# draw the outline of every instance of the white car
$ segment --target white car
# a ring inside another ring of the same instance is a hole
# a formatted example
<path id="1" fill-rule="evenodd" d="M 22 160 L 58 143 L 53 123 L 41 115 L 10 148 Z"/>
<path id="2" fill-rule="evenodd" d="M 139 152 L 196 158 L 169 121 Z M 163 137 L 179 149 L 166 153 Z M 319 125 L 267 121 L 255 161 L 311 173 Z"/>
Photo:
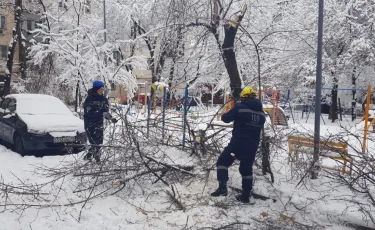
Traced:
<path id="1" fill-rule="evenodd" d="M 14 145 L 17 152 L 24 156 L 28 151 L 39 150 L 62 150 L 68 146 L 73 146 L 73 152 L 78 152 L 83 150 L 86 143 L 86 136 L 84 126 L 84 122 L 73 114 L 62 101 L 55 97 L 47 95 L 33 94 L 10 94 L 1 99 L 0 104 L 0 138 Z"/>

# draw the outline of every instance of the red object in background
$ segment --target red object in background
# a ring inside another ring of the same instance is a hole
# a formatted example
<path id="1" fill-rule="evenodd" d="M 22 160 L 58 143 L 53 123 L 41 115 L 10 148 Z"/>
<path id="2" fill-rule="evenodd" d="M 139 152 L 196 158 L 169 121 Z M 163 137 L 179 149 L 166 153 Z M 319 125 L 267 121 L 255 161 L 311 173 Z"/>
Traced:
<path id="1" fill-rule="evenodd" d="M 213 104 L 223 104 L 224 102 L 224 96 L 222 91 L 220 89 L 220 91 L 215 94 L 214 93 Z M 211 103 L 212 97 L 211 93 L 203 93 L 201 98 L 201 102 L 204 104 Z"/>
<path id="2" fill-rule="evenodd" d="M 122 104 L 127 101 L 127 95 L 121 95 L 120 102 Z"/>
<path id="3" fill-rule="evenodd" d="M 138 95 L 138 103 L 143 104 L 145 104 L 145 95 Z"/>
<path id="4" fill-rule="evenodd" d="M 270 97 L 268 98 L 274 97 L 275 91 L 276 93 L 276 99 L 278 100 L 280 96 L 280 91 L 278 90 L 262 90 L 262 93 L 268 97 Z"/>
<path id="5" fill-rule="evenodd" d="M 223 112 L 225 113 L 227 112 L 235 106 L 235 102 L 228 94 L 227 96 L 227 100 L 229 101 L 225 106 Z"/>

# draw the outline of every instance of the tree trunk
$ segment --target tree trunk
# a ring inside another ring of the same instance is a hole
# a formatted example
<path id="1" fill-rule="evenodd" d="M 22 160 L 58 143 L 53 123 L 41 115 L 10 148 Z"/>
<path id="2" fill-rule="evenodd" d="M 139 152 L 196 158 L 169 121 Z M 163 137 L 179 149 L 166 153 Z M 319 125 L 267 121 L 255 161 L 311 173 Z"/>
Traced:
<path id="1" fill-rule="evenodd" d="M 160 81 L 164 66 L 167 53 L 167 48 L 164 44 L 163 50 L 160 55 L 158 61 L 156 68 L 155 75 L 156 75 L 155 78 L 156 76 L 156 81 Z"/>
<path id="2" fill-rule="evenodd" d="M 170 90 L 172 86 L 172 82 L 174 78 L 175 67 L 177 60 L 178 59 L 182 56 L 184 55 L 184 50 L 183 43 L 181 42 L 183 38 L 182 29 L 180 25 L 177 29 L 177 39 L 176 44 L 173 44 L 173 51 L 172 64 L 170 70 L 168 83 Z M 167 100 L 170 101 L 171 97 L 171 91 L 169 90 L 167 94 Z"/>
<path id="3" fill-rule="evenodd" d="M 338 119 L 338 111 L 337 96 L 338 80 L 336 76 L 333 79 L 333 88 L 331 93 L 332 99 L 331 105 L 330 114 L 332 121 L 333 122 Z"/>
<path id="4" fill-rule="evenodd" d="M 15 22 L 15 28 L 13 31 L 12 37 L 12 41 L 9 45 L 9 47 L 7 59 L 7 71 L 5 79 L 4 86 L 3 96 L 10 94 L 11 90 L 10 89 L 11 78 L 13 70 L 14 58 L 15 50 L 17 45 L 18 39 L 22 39 L 18 36 L 20 33 L 20 22 L 22 11 L 22 0 L 15 0 L 15 8 L 14 12 Z"/>
<path id="5" fill-rule="evenodd" d="M 355 110 L 356 104 L 356 89 L 355 91 L 356 87 L 356 67 L 353 68 L 352 79 L 352 97 L 351 108 L 352 120 L 353 122 L 356 118 Z"/>
<path id="6" fill-rule="evenodd" d="M 18 34 L 19 56 L 19 60 L 20 74 L 22 79 L 26 79 L 26 41 L 24 38 L 23 40 L 22 31 L 21 29 L 18 30 Z M 20 20 L 20 25 L 22 25 L 23 21 L 21 15 Z M 22 11 L 22 7 L 21 10 Z M 22 12 L 20 13 L 22 14 Z"/>
<path id="7" fill-rule="evenodd" d="M 172 83 L 174 76 L 175 66 L 177 57 L 175 55 L 172 59 L 172 64 L 170 70 L 169 77 L 169 81 L 168 83 L 169 89 L 171 89 L 172 85 Z M 172 90 L 168 90 L 167 95 L 167 101 L 171 102 L 171 91 Z"/>
<path id="8" fill-rule="evenodd" d="M 225 29 L 225 35 L 224 42 L 222 48 L 223 48 L 224 62 L 226 68 L 230 79 L 230 85 L 232 93 L 233 98 L 238 101 L 241 91 L 241 80 L 239 74 L 235 53 L 233 47 L 234 49 L 234 42 L 237 31 L 237 27 L 230 26 Z"/>
<path id="9" fill-rule="evenodd" d="M 149 68 L 151 71 L 151 82 L 152 84 L 156 82 L 157 80 L 157 75 L 155 69 L 155 60 L 156 62 L 155 54 L 156 40 L 157 39 L 153 40 L 150 38 L 152 37 L 144 36 L 144 40 L 146 44 L 150 54 L 150 59 Z M 134 20 L 134 25 L 136 28 L 134 32 L 138 31 L 138 34 L 141 35 L 146 33 L 145 29 L 142 28 L 140 24 L 135 21 Z M 151 108 L 154 108 L 154 102 L 155 90 L 151 87 L 150 92 Z"/>
<path id="10" fill-rule="evenodd" d="M 234 49 L 234 43 L 239 24 L 242 20 L 247 9 L 247 5 L 245 4 L 242 10 L 240 15 L 231 20 L 228 24 L 225 25 L 225 36 L 222 48 L 223 48 L 223 57 L 224 61 L 230 80 L 230 85 L 232 93 L 233 100 L 238 100 L 241 92 L 241 81 L 236 60 Z"/>

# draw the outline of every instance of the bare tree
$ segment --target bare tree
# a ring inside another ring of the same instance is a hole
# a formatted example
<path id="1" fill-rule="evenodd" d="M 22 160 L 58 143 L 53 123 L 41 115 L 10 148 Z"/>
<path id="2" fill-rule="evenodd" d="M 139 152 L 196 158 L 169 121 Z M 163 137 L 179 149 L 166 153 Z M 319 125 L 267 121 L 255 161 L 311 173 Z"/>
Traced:
<path id="1" fill-rule="evenodd" d="M 246 3 L 243 8 L 241 13 L 233 19 L 229 20 L 226 19 L 226 16 L 233 2 L 232 0 L 228 5 L 226 9 L 224 8 L 219 0 L 211 0 L 213 11 L 210 24 L 202 23 L 191 23 L 186 26 L 203 26 L 207 28 L 214 36 L 222 56 L 223 61 L 230 79 L 230 85 L 233 97 L 237 100 L 239 96 L 242 89 L 241 86 L 241 81 L 237 64 L 236 56 L 234 50 L 234 43 L 235 39 L 239 26 L 245 14 L 247 9 Z M 224 26 L 225 30 L 225 35 L 224 40 L 222 45 L 219 37 L 218 28 L 220 25 L 220 20 L 225 20 L 226 22 Z"/>
<path id="2" fill-rule="evenodd" d="M 12 39 L 9 45 L 9 49 L 7 59 L 7 71 L 4 84 L 4 91 L 2 96 L 10 94 L 11 91 L 10 88 L 11 79 L 13 71 L 14 61 L 14 57 L 17 44 L 20 39 L 21 41 L 20 33 L 21 35 L 21 26 L 22 6 L 22 0 L 15 0 L 14 16 L 15 20 L 15 29 L 13 29 Z"/>
<path id="3" fill-rule="evenodd" d="M 26 40 L 24 36 L 22 35 L 22 31 L 21 27 L 18 31 L 18 36 L 17 34 L 18 39 L 19 57 L 19 62 L 20 74 L 22 79 L 26 79 L 26 67 L 27 69 L 26 62 L 26 56 L 27 58 L 26 49 Z M 23 9 L 21 4 L 21 14 L 19 23 L 22 25 L 24 21 L 22 15 Z"/>

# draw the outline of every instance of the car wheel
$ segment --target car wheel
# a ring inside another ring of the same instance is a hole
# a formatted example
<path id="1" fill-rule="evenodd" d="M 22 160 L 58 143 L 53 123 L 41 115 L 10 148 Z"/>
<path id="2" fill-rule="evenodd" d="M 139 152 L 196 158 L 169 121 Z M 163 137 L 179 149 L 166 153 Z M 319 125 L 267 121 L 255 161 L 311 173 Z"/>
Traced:
<path id="1" fill-rule="evenodd" d="M 18 153 L 22 156 L 25 156 L 26 154 L 26 149 L 25 151 L 24 146 L 22 138 L 20 135 L 16 134 L 14 142 L 15 150 Z"/>

